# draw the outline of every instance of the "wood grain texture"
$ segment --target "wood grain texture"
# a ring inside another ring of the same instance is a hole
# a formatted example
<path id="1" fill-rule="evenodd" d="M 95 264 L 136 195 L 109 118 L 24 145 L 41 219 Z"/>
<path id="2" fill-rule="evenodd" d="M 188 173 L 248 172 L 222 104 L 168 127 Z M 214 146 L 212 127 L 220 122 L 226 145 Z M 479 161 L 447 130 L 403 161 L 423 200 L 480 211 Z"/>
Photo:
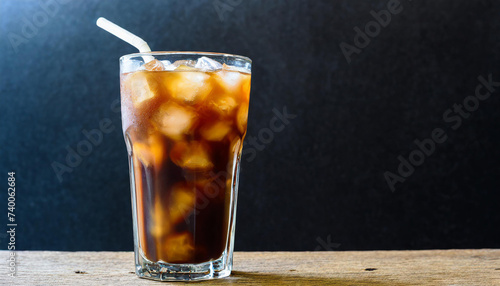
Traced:
<path id="1" fill-rule="evenodd" d="M 360 251 L 338 252 L 236 252 L 234 256 L 234 273 L 229 278 L 204 282 L 199 282 L 204 285 L 500 285 L 500 250 L 482 249 L 480 250 L 440 250 L 418 251 Z M 156 285 L 161 283 L 138 278 L 134 272 L 133 252 L 65 252 L 43 251 L 20 251 L 16 253 L 18 261 L 16 278 L 9 278 L 7 274 L 6 259 L 9 255 L 7 251 L 0 251 L 0 258 L 3 264 L 0 268 L 0 285 Z M 171 283 L 163 282 L 162 285 L 178 285 L 186 283 Z"/>

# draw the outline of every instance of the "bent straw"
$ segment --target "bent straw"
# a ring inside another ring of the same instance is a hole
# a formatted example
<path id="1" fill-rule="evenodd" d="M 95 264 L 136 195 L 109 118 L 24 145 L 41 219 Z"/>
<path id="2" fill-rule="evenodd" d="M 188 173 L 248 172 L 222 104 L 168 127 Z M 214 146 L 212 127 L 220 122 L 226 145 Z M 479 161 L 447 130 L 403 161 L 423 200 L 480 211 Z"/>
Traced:
<path id="1" fill-rule="evenodd" d="M 99 17 L 96 22 L 97 26 L 103 29 L 126 42 L 130 44 L 138 49 L 140 53 L 147 53 L 152 51 L 149 46 L 144 40 L 130 32 L 102 17 Z M 151 56 L 143 56 L 145 63 L 155 59 Z"/>

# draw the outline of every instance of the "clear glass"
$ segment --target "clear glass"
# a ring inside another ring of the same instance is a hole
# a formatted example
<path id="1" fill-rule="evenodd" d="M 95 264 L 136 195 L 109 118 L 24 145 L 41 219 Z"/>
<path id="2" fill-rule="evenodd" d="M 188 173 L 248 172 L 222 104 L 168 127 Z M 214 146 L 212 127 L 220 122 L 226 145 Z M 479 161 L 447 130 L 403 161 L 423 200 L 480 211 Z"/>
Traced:
<path id="1" fill-rule="evenodd" d="M 154 52 L 126 55 L 120 58 L 120 74 L 122 125 L 129 157 L 134 232 L 134 242 L 136 274 L 140 277 L 163 281 L 184 280 L 202 280 L 229 276 L 232 269 L 239 168 L 243 140 L 246 135 L 251 75 L 251 60 L 244 57 L 226 54 L 193 52 Z"/>

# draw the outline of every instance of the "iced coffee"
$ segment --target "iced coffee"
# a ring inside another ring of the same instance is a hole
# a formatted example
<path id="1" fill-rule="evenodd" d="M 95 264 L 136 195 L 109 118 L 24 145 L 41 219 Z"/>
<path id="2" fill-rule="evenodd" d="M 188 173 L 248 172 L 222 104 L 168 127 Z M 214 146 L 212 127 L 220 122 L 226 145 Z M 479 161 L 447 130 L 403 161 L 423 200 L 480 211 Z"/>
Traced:
<path id="1" fill-rule="evenodd" d="M 250 90 L 250 60 L 244 57 L 207 53 L 153 53 L 149 55 L 128 55 L 121 58 L 121 93 L 123 129 L 129 155 L 134 223 L 136 263 L 142 276 L 160 280 L 172 280 L 161 269 L 182 273 L 198 273 L 200 278 L 212 278 L 205 275 L 227 276 L 231 270 L 239 165 L 243 139 L 246 133 Z M 219 273 L 206 274 L 205 268 L 219 268 Z"/>

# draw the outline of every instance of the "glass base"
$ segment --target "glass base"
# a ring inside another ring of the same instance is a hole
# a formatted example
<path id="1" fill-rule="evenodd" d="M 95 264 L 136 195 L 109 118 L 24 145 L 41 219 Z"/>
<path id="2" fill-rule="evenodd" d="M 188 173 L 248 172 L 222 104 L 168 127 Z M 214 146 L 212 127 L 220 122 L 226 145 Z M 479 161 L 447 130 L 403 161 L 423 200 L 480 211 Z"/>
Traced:
<path id="1" fill-rule="evenodd" d="M 196 264 L 174 264 L 163 262 L 153 262 L 149 261 L 143 257 L 139 257 L 136 266 L 136 273 L 139 277 L 159 281 L 197 281 L 228 277 L 231 273 L 232 263 L 228 263 L 228 259 L 223 259 L 227 256 L 224 254 L 221 258 L 212 261 Z"/>

